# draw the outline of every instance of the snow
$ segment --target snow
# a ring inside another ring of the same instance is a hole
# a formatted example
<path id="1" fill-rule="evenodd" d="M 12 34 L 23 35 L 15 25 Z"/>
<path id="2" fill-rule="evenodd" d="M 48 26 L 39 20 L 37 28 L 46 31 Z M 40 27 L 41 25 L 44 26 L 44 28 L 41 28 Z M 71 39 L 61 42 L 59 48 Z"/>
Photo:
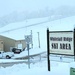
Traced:
<path id="1" fill-rule="evenodd" d="M 47 28 L 49 28 L 51 32 L 52 31 L 60 31 L 61 30 L 62 31 L 73 30 L 75 23 L 74 18 L 75 20 L 75 16 L 73 16 L 71 17 L 66 18 L 55 20 L 56 21 L 51 21 L 50 22 L 49 17 L 43 18 L 29 19 L 26 20 L 22 22 L 18 22 L 9 24 L 1 28 L 0 29 L 0 34 L 6 36 L 17 40 L 22 39 L 24 39 L 24 35 L 29 34 L 30 34 L 30 30 L 32 30 L 34 36 L 35 35 L 36 35 L 37 32 L 42 32 L 46 33 Z M 42 36 L 41 34 L 40 36 Z"/>
<path id="2" fill-rule="evenodd" d="M 30 35 L 31 34 L 31 30 L 32 30 L 33 44 L 33 46 L 34 48 L 39 46 L 38 39 L 38 31 L 39 33 L 40 43 L 40 47 L 44 48 L 45 50 L 46 48 L 46 31 L 48 27 L 50 31 L 67 31 L 71 30 L 72 31 L 74 29 L 75 21 L 74 22 L 75 16 L 73 16 L 71 17 L 66 18 L 55 20 L 56 21 L 51 21 L 50 22 L 49 17 L 43 18 L 29 19 L 22 22 L 18 22 L 9 24 L 4 27 L 0 28 L 0 35 L 2 35 L 16 40 L 20 40 L 25 39 L 25 35 Z"/>
<path id="3" fill-rule="evenodd" d="M 28 75 L 36 75 L 34 74 L 38 75 L 42 75 L 40 74 L 47 75 L 61 75 L 59 74 L 64 75 L 69 75 L 70 73 L 70 63 L 66 63 L 62 62 L 51 61 L 51 71 L 48 71 L 47 68 L 47 61 L 45 60 L 43 61 L 41 61 L 34 64 L 30 64 L 30 69 L 29 69 L 27 64 L 20 64 L 14 65 L 10 67 L 3 68 L 2 66 L 0 69 L 0 74 L 3 75 L 11 75 L 9 74 L 14 75 L 22 75 L 20 74 L 25 75 L 25 74 Z"/>
<path id="4" fill-rule="evenodd" d="M 9 60 L 5 59 L 0 59 L 0 63 L 7 63 L 18 62 L 22 62 L 26 60 L 19 60 L 7 59 Z"/>
<path id="5" fill-rule="evenodd" d="M 30 34 L 30 30 L 34 31 L 33 32 L 33 49 L 29 50 L 30 51 L 30 55 L 38 54 L 39 53 L 46 52 L 47 50 L 46 39 L 47 41 L 46 36 L 46 31 L 48 27 L 50 30 L 51 31 L 58 31 L 62 30 L 61 31 L 65 30 L 65 31 L 69 30 L 73 30 L 74 28 L 75 20 L 74 22 L 75 16 L 70 17 L 66 18 L 53 21 L 49 21 L 49 20 L 48 16 L 47 18 L 35 19 L 34 20 L 32 19 L 26 21 L 26 20 L 23 22 L 13 23 L 6 26 L 2 28 L 0 28 L 0 32 L 5 32 L 0 34 L 6 36 L 7 36 L 14 39 L 18 40 L 19 39 L 24 39 L 24 35 L 29 34 Z M 40 59 L 42 60 L 35 63 L 31 63 L 30 65 L 30 69 L 28 68 L 28 64 L 22 63 L 24 64 L 20 63 L 22 64 L 16 64 L 12 66 L 7 67 L 3 68 L 5 67 L 0 67 L 0 75 L 36 75 L 34 74 L 39 75 L 70 75 L 70 67 L 75 67 L 74 65 L 75 63 L 73 58 L 71 59 L 63 58 L 64 61 L 59 60 L 61 59 L 60 58 L 54 57 L 55 58 L 51 57 L 51 60 L 50 62 L 51 66 L 51 71 L 48 71 L 47 67 L 48 67 L 47 63 L 47 59 L 46 58 L 44 59 Z M 11 62 L 26 61 L 24 60 L 19 60 L 9 59 L 11 60 L 7 59 L 9 60 L 5 59 L 7 60 L 3 59 L 0 59 L 0 62 L 4 63 L 5 62 L 9 62 L 7 61 Z M 13 57 L 27 56 L 27 51 L 22 52 L 20 55 L 16 55 Z M 38 39 L 37 32 L 40 32 L 40 50 L 38 47 Z M 14 30 L 16 28 L 22 27 L 30 25 L 32 25 L 33 24 L 37 26 L 33 26 L 22 28 L 23 29 Z M 41 23 L 39 22 L 44 22 L 46 23 L 43 23 L 36 25 L 37 23 Z M 13 31 L 10 31 L 9 28 L 12 29 L 13 29 Z M 52 59 L 56 59 L 54 62 Z M 63 62 L 65 61 L 66 61 L 67 62 Z M 46 22 L 44 21 L 48 21 Z M 34 61 L 33 59 L 32 61 Z M 60 61 L 57 61 L 58 60 Z"/>
<path id="6" fill-rule="evenodd" d="M 54 56 L 56 55 L 51 55 L 50 58 L 50 69 L 52 70 L 48 71 L 48 69 L 47 58 L 41 58 L 41 60 L 38 59 L 38 57 L 36 57 L 33 59 L 31 59 L 33 63 L 30 63 L 30 69 L 28 68 L 28 64 L 23 63 L 19 64 L 16 64 L 12 66 L 5 67 L 5 68 L 0 66 L 0 75 L 11 75 L 9 74 L 14 75 L 26 75 L 24 74 L 29 75 L 36 75 L 34 74 L 38 75 L 42 75 L 40 74 L 47 75 L 61 75 L 59 74 L 64 75 L 70 75 L 70 70 L 71 66 L 73 68 L 75 68 L 75 66 L 74 57 L 70 56 L 69 58 L 62 56 L 62 59 L 60 59 L 60 56 L 62 55 Z M 10 63 L 14 62 L 17 62 L 26 61 L 28 60 L 21 60 L 7 59 L 0 59 L 0 63 L 5 63 L 9 62 L 7 63 L 12 62 Z M 35 55 L 33 54 L 44 52 L 44 49 L 43 51 L 40 47 L 40 50 L 39 48 L 37 49 L 36 47 L 35 49 L 31 49 L 31 51 L 30 55 Z M 25 52 L 24 52 L 19 55 L 22 56 L 23 54 L 24 53 L 25 55 Z M 17 57 L 16 55 L 15 57 Z M 37 60 L 39 61 L 36 61 Z M 34 62 L 35 61 L 37 62 Z"/>
<path id="7" fill-rule="evenodd" d="M 33 48 L 35 49 L 30 49 L 29 51 L 29 55 L 41 54 L 42 53 L 47 51 L 39 48 Z M 21 57 L 28 56 L 28 50 L 26 50 L 24 51 L 19 54 L 15 54 L 13 58 L 17 58 Z"/>

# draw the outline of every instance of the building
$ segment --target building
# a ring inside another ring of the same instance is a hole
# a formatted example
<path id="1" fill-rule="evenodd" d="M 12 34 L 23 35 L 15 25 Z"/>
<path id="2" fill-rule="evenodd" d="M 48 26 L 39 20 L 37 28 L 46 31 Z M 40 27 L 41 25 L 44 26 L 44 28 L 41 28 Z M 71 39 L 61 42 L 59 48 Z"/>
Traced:
<path id="1" fill-rule="evenodd" d="M 15 40 L 4 36 L 0 35 L 0 51 L 6 51 L 4 52 L 11 51 L 12 48 L 17 48 L 24 49 L 26 46 L 25 40 Z"/>
<path id="2" fill-rule="evenodd" d="M 1 39 L 0 41 L 0 51 L 3 51 L 4 49 L 3 41 Z"/>
<path id="3" fill-rule="evenodd" d="M 0 48 L 2 48 L 2 51 L 5 51 L 5 52 L 10 51 L 10 49 L 11 47 L 15 47 L 15 40 L 4 36 L 0 35 L 0 39 L 1 39 L 0 43 L 2 43 L 3 42 L 3 44 L 0 44 Z M 3 45 L 3 46 L 2 46 Z M 3 48 L 2 47 L 3 47 Z"/>
<path id="4" fill-rule="evenodd" d="M 15 43 L 15 47 L 17 47 L 19 49 L 25 49 L 26 48 L 26 44 L 25 40 L 16 40 Z"/>

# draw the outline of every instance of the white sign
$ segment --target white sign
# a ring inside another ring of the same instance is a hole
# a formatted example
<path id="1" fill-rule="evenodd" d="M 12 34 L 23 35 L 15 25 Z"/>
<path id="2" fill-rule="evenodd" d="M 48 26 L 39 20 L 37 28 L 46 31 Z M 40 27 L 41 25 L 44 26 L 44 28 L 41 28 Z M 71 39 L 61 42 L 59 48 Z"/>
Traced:
<path id="1" fill-rule="evenodd" d="M 30 35 L 25 35 L 25 40 L 27 44 L 31 44 L 32 40 L 32 36 Z"/>
<path id="2" fill-rule="evenodd" d="M 74 40 L 73 36 L 73 32 L 50 32 L 49 35 L 49 43 L 50 47 L 49 45 L 50 49 L 50 53 L 62 54 L 73 55 L 74 55 L 74 43 L 73 45 L 74 41 L 72 40 Z"/>

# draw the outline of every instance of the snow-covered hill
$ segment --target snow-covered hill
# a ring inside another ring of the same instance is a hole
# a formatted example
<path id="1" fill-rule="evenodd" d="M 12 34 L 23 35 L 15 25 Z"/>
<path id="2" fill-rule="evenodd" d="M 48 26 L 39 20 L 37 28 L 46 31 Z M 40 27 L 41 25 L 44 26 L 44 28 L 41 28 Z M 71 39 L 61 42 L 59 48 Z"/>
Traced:
<path id="1" fill-rule="evenodd" d="M 32 29 L 33 42 L 33 46 L 36 47 L 38 47 L 38 31 L 39 33 L 40 43 L 41 47 L 45 47 L 46 45 L 46 31 L 48 27 L 50 31 L 64 31 L 73 30 L 75 23 L 75 16 L 71 16 L 73 17 L 68 17 L 66 18 L 53 21 L 51 21 L 50 22 L 49 17 L 43 18 L 29 19 L 22 22 L 18 22 L 9 24 L 1 28 L 0 29 L 0 34 L 4 36 L 6 36 L 10 38 L 17 39 L 15 40 L 25 39 L 25 37 L 23 36 L 30 34 Z"/>
<path id="2" fill-rule="evenodd" d="M 23 21 L 27 19 L 38 18 L 46 17 L 50 17 L 50 20 L 55 20 L 67 17 L 71 16 L 75 16 L 75 7 L 73 6 L 65 5 L 61 5 L 58 7 L 54 6 L 57 8 L 54 9 L 53 7 L 51 10 L 51 5 L 49 8 L 48 6 L 44 7 L 45 3 L 43 6 L 43 9 L 41 9 L 41 6 L 40 9 L 38 9 L 38 10 L 34 8 L 32 8 L 36 10 L 32 10 L 31 10 L 27 7 L 25 10 L 26 4 L 25 4 L 27 1 L 24 3 L 24 1 L 20 0 L 18 1 L 11 1 L 13 2 L 9 1 L 6 1 L 6 5 L 5 3 L 6 7 L 5 7 L 2 5 L 3 8 L 6 8 L 6 10 L 2 10 L 0 16 L 0 27 L 2 27 L 8 24 L 12 23 L 19 22 Z M 18 4 L 20 1 L 20 4 L 23 4 L 21 5 Z M 31 1 L 31 4 L 29 6 L 32 4 L 33 7 L 34 3 L 33 5 Z M 40 6 L 37 7 L 35 8 L 39 8 L 38 7 Z M 17 3 L 17 5 L 15 4 Z M 4 5 L 4 2 L 3 3 Z M 19 9 L 18 7 L 19 6 Z"/>

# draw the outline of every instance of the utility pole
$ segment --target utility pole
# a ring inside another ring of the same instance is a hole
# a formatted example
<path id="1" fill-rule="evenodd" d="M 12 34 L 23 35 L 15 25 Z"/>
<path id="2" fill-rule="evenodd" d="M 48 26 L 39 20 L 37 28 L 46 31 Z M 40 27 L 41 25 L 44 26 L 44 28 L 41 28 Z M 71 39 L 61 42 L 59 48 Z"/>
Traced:
<path id="1" fill-rule="evenodd" d="M 31 45 L 33 49 L 33 45 L 32 34 L 32 29 L 31 32 Z"/>
<path id="2" fill-rule="evenodd" d="M 40 39 L 39 32 L 37 32 L 38 34 L 38 43 L 40 49 Z"/>

